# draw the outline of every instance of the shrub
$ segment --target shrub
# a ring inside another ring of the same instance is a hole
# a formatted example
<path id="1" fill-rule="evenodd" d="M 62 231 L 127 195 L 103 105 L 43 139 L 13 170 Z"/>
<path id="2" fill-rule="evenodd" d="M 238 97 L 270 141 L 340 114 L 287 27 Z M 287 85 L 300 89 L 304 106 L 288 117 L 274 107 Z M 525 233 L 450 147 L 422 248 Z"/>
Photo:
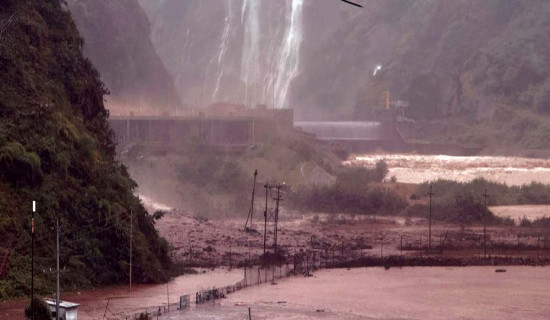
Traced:
<path id="1" fill-rule="evenodd" d="M 51 320 L 52 317 L 49 308 L 43 299 L 38 297 L 35 297 L 32 302 L 33 308 L 34 318 L 32 316 L 31 309 L 31 305 L 29 304 L 25 309 L 25 317 L 30 320 L 35 319 L 33 320 Z"/>

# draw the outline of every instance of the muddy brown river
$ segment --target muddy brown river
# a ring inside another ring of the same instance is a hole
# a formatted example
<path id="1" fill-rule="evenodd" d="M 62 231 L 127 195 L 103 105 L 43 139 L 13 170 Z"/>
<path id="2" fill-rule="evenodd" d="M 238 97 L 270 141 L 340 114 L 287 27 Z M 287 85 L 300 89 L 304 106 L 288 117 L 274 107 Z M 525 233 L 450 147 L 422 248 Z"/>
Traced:
<path id="1" fill-rule="evenodd" d="M 514 185 L 520 185 L 535 182 L 550 184 L 550 159 L 540 159 L 513 157 L 485 156 L 467 156 L 427 155 L 405 154 L 373 154 L 356 156 L 345 163 L 372 166 L 379 160 L 383 160 L 388 164 L 389 170 L 388 177 L 395 176 L 399 182 L 408 183 L 419 183 L 441 179 L 445 179 L 465 182 L 480 177 L 493 181 Z"/>
<path id="2" fill-rule="evenodd" d="M 425 320 L 446 319 L 490 319 L 501 320 L 524 319 L 550 319 L 550 267 L 506 267 L 506 273 L 495 273 L 495 267 L 485 267 L 441 268 L 425 267 L 423 268 L 393 268 L 387 271 L 382 268 L 337 269 L 317 271 L 312 278 L 296 277 L 279 280 L 277 284 L 264 284 L 234 293 L 216 305 L 194 307 L 181 313 L 172 314 L 164 319 L 176 320 L 199 319 L 247 319 L 248 307 L 251 307 L 252 319 L 385 319 L 421 319 Z"/>

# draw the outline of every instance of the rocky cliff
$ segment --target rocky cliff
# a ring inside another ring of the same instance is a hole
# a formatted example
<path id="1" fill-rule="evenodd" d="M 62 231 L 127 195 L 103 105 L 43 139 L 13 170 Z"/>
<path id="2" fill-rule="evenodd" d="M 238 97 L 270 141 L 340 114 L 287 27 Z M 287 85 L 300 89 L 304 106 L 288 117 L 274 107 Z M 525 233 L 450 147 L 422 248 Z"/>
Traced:
<path id="1" fill-rule="evenodd" d="M 176 113 L 181 107 L 181 100 L 174 86 L 173 79 L 157 55 L 149 37 L 150 33 L 150 25 L 147 17 L 137 0 L 119 0 L 115 1 L 101 0 L 68 0 L 69 8 L 77 26 L 84 40 L 84 55 L 89 58 L 99 71 L 102 79 L 110 93 L 107 97 L 107 106 L 115 113 L 121 112 L 148 113 Z"/>

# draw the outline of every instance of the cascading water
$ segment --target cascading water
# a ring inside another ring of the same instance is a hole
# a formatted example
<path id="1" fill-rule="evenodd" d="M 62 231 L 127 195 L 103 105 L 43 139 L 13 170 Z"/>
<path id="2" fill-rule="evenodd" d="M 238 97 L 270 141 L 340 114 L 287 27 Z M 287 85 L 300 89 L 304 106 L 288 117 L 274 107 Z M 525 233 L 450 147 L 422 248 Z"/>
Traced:
<path id="1" fill-rule="evenodd" d="M 241 67 L 241 79 L 245 85 L 246 105 L 253 106 L 261 102 L 279 109 L 287 106 L 289 89 L 292 79 L 298 74 L 300 48 L 302 37 L 303 0 L 289 0 L 268 4 L 267 0 L 260 1 L 256 0 L 243 0 L 241 20 L 243 24 L 244 34 L 244 40 Z M 264 14 L 269 11 L 266 15 L 271 19 L 275 19 L 276 23 L 269 25 L 269 21 L 260 20 L 260 13 Z M 283 17 L 278 16 L 277 12 L 282 12 Z M 283 10 L 279 10 L 280 6 L 284 6 Z"/>
<path id="2" fill-rule="evenodd" d="M 260 76 L 260 53 L 259 38 L 260 32 L 259 9 L 262 2 L 255 0 L 243 0 L 242 7 L 241 20 L 244 30 L 244 39 L 241 66 L 241 78 L 245 86 L 245 96 L 244 98 L 246 105 L 253 106 L 257 104 L 259 99 L 258 94 L 258 88 Z"/>
<path id="3" fill-rule="evenodd" d="M 221 80 L 224 75 L 225 68 L 223 66 L 227 51 L 228 51 L 229 41 L 230 40 L 229 35 L 234 23 L 233 10 L 234 5 L 233 4 L 234 0 L 228 0 L 228 14 L 225 20 L 225 24 L 220 45 L 219 53 L 217 57 L 217 62 L 220 67 L 216 81 L 215 88 L 213 95 L 213 100 L 215 101 L 220 99 L 219 95 Z"/>
<path id="4" fill-rule="evenodd" d="M 168 69 L 173 75 L 184 102 L 191 106 L 205 107 L 213 103 L 222 102 L 241 104 L 251 107 L 264 104 L 270 107 L 280 108 L 289 107 L 290 86 L 299 71 L 299 58 L 303 30 L 302 25 L 304 0 L 228 0 L 218 1 L 188 0 L 184 1 L 172 0 L 166 3 L 165 19 L 155 19 L 157 26 L 153 33 L 159 47 L 159 53 Z M 184 18 L 180 19 L 182 13 Z"/>
<path id="5" fill-rule="evenodd" d="M 287 15 L 289 22 L 287 22 L 288 27 L 285 36 L 282 53 L 278 60 L 274 85 L 275 97 L 274 106 L 277 108 L 281 108 L 285 106 L 289 99 L 288 95 L 291 82 L 298 73 L 300 48 L 302 37 L 302 22 L 303 0 L 287 0 L 287 7 L 289 7 L 289 14 Z"/>

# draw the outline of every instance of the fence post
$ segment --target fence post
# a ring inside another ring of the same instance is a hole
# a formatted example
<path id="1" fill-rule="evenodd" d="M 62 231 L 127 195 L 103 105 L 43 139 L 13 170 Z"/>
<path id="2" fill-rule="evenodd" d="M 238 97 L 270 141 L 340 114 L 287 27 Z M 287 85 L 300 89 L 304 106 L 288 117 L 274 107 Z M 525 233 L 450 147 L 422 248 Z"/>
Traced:
<path id="1" fill-rule="evenodd" d="M 517 246 L 518 260 L 520 257 L 520 234 L 518 234 L 517 237 Z"/>

